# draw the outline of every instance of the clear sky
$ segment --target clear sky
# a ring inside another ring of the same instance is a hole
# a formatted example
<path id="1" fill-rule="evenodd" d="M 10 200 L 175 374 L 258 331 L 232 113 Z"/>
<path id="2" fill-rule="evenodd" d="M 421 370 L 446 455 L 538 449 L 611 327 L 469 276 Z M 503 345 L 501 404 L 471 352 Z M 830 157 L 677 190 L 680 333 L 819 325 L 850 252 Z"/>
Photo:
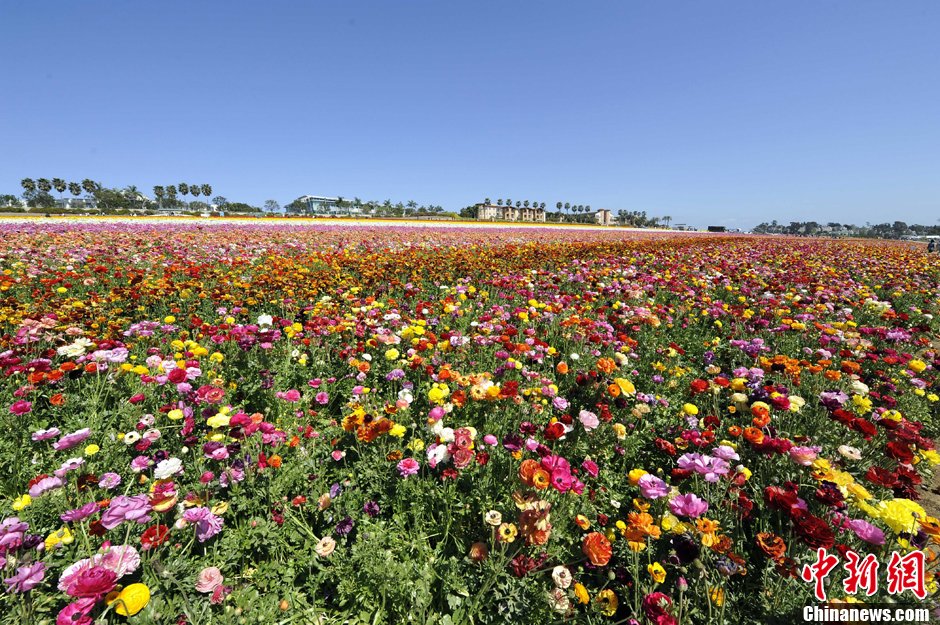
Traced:
<path id="1" fill-rule="evenodd" d="M 940 2 L 926 1 L 549 1 L 285 1 L 155 2 L 0 0 L 4 52 L 0 58 L 0 193 L 20 193 L 21 177 L 93 178 L 108 186 L 136 185 L 150 195 L 154 184 L 209 181 L 218 195 L 259 205 L 269 198 L 284 204 L 303 193 L 437 204 L 454 210 L 488 197 L 573 203 L 673 216 L 673 223 L 750 227 L 763 219 L 854 222 L 903 220 L 934 225 L 940 213 Z"/>

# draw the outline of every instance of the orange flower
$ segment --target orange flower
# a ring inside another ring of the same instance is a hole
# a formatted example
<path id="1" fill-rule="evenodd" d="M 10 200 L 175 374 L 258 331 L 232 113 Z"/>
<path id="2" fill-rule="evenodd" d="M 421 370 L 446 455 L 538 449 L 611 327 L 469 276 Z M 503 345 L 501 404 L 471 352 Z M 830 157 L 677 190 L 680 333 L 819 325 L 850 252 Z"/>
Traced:
<path id="1" fill-rule="evenodd" d="M 65 396 L 61 393 L 57 393 L 52 395 L 49 400 L 51 405 L 56 406 L 61 406 L 65 404 Z"/>
<path id="2" fill-rule="evenodd" d="M 525 459 L 522 463 L 518 471 L 518 475 L 521 481 L 529 486 L 533 486 L 533 477 L 536 470 L 540 468 L 540 464 L 536 461 L 532 459 Z"/>
<path id="3" fill-rule="evenodd" d="M 555 368 L 557 373 L 563 375 L 567 374 L 569 370 L 568 364 L 565 362 L 559 362 Z"/>
<path id="4" fill-rule="evenodd" d="M 605 358 L 598 359 L 597 366 L 597 370 L 603 373 L 608 374 L 612 373 L 616 367 L 616 363 L 610 358 Z"/>
<path id="5" fill-rule="evenodd" d="M 547 488 L 550 484 L 550 476 L 548 472 L 541 468 L 538 468 L 534 473 L 532 479 L 532 483 L 536 489 L 541 490 Z"/>
<path id="6" fill-rule="evenodd" d="M 273 455 L 268 460 L 268 465 L 276 469 L 280 468 L 282 464 L 282 459 L 280 455 Z"/>
<path id="7" fill-rule="evenodd" d="M 742 427 L 735 425 L 731 425 L 733 426 L 729 426 L 728 431 L 729 435 L 733 437 L 737 437 L 741 436 L 742 432 Z"/>
<path id="8" fill-rule="evenodd" d="M 782 538 L 770 532 L 762 532 L 757 535 L 756 540 L 759 548 L 771 559 L 776 560 L 782 557 L 786 552 L 787 547 Z"/>
<path id="9" fill-rule="evenodd" d="M 762 443 L 764 438 L 764 434 L 758 429 L 754 427 L 749 427 L 744 430 L 744 438 L 749 442 L 756 444 Z"/>
<path id="10" fill-rule="evenodd" d="M 591 563 L 596 566 L 606 566 L 612 557 L 612 548 L 611 544 L 604 534 L 599 532 L 592 532 L 584 537 L 582 544 L 582 551 L 588 558 Z"/>
<path id="11" fill-rule="evenodd" d="M 615 398 L 619 396 L 621 392 L 620 387 L 616 384 L 611 384 L 607 387 L 607 391 L 611 396 Z"/>

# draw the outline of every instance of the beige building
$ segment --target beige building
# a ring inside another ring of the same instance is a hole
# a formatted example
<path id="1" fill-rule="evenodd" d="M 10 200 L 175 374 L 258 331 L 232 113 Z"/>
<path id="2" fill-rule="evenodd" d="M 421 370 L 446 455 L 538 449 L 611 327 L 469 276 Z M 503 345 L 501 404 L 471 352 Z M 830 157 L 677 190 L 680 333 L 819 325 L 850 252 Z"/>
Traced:
<path id="1" fill-rule="evenodd" d="M 594 217 L 596 223 L 600 225 L 611 225 L 612 221 L 612 217 L 610 209 L 600 209 L 595 212 Z"/>
<path id="2" fill-rule="evenodd" d="M 543 208 L 529 207 L 501 206 L 490 204 L 477 204 L 477 219 L 484 221 L 511 221 L 542 222 L 546 222 L 546 212 Z"/>

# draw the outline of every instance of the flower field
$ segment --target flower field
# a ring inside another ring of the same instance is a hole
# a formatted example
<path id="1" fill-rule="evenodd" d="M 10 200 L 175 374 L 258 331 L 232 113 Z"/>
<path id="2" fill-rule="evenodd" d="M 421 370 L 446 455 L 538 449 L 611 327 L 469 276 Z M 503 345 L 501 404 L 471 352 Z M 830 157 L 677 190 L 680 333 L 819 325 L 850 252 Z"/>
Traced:
<path id="1" fill-rule="evenodd" d="M 829 601 L 933 604 L 940 521 L 922 496 L 940 456 L 933 447 L 940 428 L 937 390 L 940 260 L 906 244 L 646 233 L 593 229 L 432 228 L 139 221 L 49 222 L 0 222 L 0 393 L 0 554 L 5 558 L 0 623 L 439 623 L 737 623 L 792 622 L 820 589 Z M 826 577 L 820 572 L 830 555 L 839 560 Z M 852 576 L 864 563 L 876 574 Z"/>

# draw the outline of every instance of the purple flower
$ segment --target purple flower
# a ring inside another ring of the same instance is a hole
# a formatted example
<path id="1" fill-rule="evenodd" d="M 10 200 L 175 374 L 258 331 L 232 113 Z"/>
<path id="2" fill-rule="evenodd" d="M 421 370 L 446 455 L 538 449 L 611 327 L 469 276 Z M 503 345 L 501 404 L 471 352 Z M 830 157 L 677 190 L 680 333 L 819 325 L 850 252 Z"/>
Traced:
<path id="1" fill-rule="evenodd" d="M 213 514 L 209 508 L 203 507 L 197 507 L 188 510 L 183 513 L 183 519 L 188 522 L 196 524 L 196 535 L 199 542 L 204 542 L 219 533 L 222 529 L 223 521 L 220 517 Z"/>
<path id="2" fill-rule="evenodd" d="M 83 428 L 60 438 L 57 442 L 53 444 L 53 448 L 58 451 L 69 449 L 81 443 L 89 437 L 91 432 L 89 428 Z"/>
<path id="3" fill-rule="evenodd" d="M 377 516 L 380 512 L 380 508 L 377 502 L 369 500 L 364 505 L 364 511 L 368 516 L 373 517 Z"/>
<path id="4" fill-rule="evenodd" d="M 125 521 L 134 522 L 141 524 L 148 523 L 151 519 L 150 515 L 151 507 L 147 495 L 143 494 L 134 496 L 126 496 L 120 495 L 113 498 L 108 509 L 102 515 L 101 522 L 104 527 L 109 530 L 113 529 Z"/>
<path id="5" fill-rule="evenodd" d="M 554 407 L 559 410 L 563 411 L 567 409 L 569 404 L 567 400 L 561 397 L 555 397 L 552 402 Z"/>
<path id="6" fill-rule="evenodd" d="M 20 521 L 18 517 L 10 517 L 3 520 L 0 524 L 0 557 L 4 557 L 8 553 L 19 549 L 23 544 L 25 536 L 25 532 L 29 529 L 29 525 L 25 522 Z"/>
<path id="7" fill-rule="evenodd" d="M 64 512 L 60 515 L 60 519 L 64 522 L 78 522 L 94 514 L 98 510 L 98 506 L 96 502 L 92 501 L 78 508 Z"/>
<path id="8" fill-rule="evenodd" d="M 342 536 L 346 536 L 354 529 L 355 523 L 352 518 L 347 516 L 337 524 L 335 531 L 337 535 Z"/>
<path id="9" fill-rule="evenodd" d="M 57 427 L 53 427 L 48 429 L 41 429 L 36 431 L 32 433 L 31 437 L 33 441 L 37 442 L 51 439 L 56 437 L 60 435 L 61 431 Z"/>
<path id="10" fill-rule="evenodd" d="M 413 458 L 406 458 L 398 462 L 397 466 L 400 476 L 404 478 L 418 473 L 420 466 L 418 462 Z"/>
<path id="11" fill-rule="evenodd" d="M 342 488 L 339 483 L 334 483 L 330 488 L 329 492 L 331 499 L 336 499 L 342 492 Z"/>
<path id="12" fill-rule="evenodd" d="M 54 472 L 55 476 L 62 478 L 70 471 L 77 469 L 83 465 L 85 461 L 81 458 L 71 458 L 63 463 L 59 469 Z"/>
<path id="13" fill-rule="evenodd" d="M 31 487 L 28 492 L 31 497 L 37 498 L 51 491 L 63 486 L 63 482 L 61 478 L 57 477 L 45 477 Z"/>
<path id="14" fill-rule="evenodd" d="M 694 494 L 688 494 L 684 495 L 679 495 L 670 500 L 668 505 L 673 514 L 680 516 L 685 516 L 691 518 L 696 518 L 706 513 L 709 507 L 708 503 L 698 497 Z"/>
<path id="15" fill-rule="evenodd" d="M 639 479 L 638 484 L 643 497 L 649 499 L 656 499 L 667 496 L 669 488 L 665 482 L 661 479 L 652 474 L 647 473 Z"/>
<path id="16" fill-rule="evenodd" d="M 848 525 L 858 538 L 870 544 L 877 545 L 885 545 L 885 536 L 883 531 L 867 521 L 860 519 L 850 520 Z"/>
<path id="17" fill-rule="evenodd" d="M 843 406 L 848 400 L 848 395 L 840 390 L 835 391 L 827 391 L 820 393 L 820 401 L 828 410 L 834 410 Z"/>
<path id="18" fill-rule="evenodd" d="M 27 566 L 18 567 L 15 575 L 9 578 L 3 579 L 4 583 L 8 585 L 7 592 L 12 593 L 23 593 L 28 592 L 36 587 L 44 580 L 46 568 L 44 562 L 37 562 Z"/>
<path id="19" fill-rule="evenodd" d="M 112 489 L 120 485 L 122 479 L 117 473 L 107 472 L 102 475 L 98 483 L 99 487 L 106 489 Z"/>

